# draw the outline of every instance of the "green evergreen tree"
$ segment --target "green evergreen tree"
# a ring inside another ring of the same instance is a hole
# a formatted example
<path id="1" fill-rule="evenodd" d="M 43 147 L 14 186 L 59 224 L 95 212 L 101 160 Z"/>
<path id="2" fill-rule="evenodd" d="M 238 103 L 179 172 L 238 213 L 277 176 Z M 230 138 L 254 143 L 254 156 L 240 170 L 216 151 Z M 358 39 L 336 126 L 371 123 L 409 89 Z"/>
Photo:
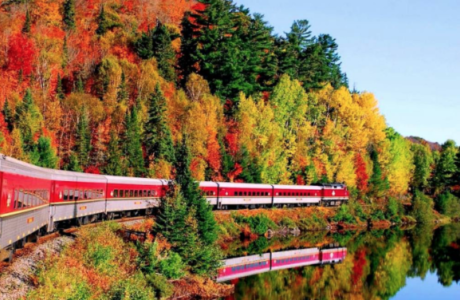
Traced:
<path id="1" fill-rule="evenodd" d="M 35 104 L 33 99 L 31 90 L 27 89 L 22 102 L 16 106 L 15 123 L 21 133 L 23 137 L 23 148 L 26 153 L 32 153 L 34 146 L 34 136 L 41 130 L 43 123 L 43 118 L 38 107 Z"/>
<path id="2" fill-rule="evenodd" d="M 312 44 L 313 40 L 311 36 L 310 25 L 308 20 L 299 20 L 294 22 L 289 33 L 286 33 L 286 37 L 281 37 L 277 39 L 277 53 L 279 64 L 278 75 L 287 74 L 293 79 L 300 79 L 301 75 L 301 69 L 305 63 L 304 61 L 305 57 L 301 54 Z"/>
<path id="3" fill-rule="evenodd" d="M 414 154 L 414 167 L 415 165 L 414 176 L 412 182 L 412 188 L 422 190 L 428 187 L 429 181 L 431 174 L 431 167 L 434 162 L 431 152 L 428 145 L 416 144 L 412 144 L 411 149 Z"/>
<path id="4" fill-rule="evenodd" d="M 117 102 L 120 103 L 127 103 L 127 102 L 129 99 L 129 94 L 127 90 L 127 88 L 125 74 L 126 73 L 122 72 L 121 77 L 121 82 L 118 88 L 117 97 Z"/>
<path id="5" fill-rule="evenodd" d="M 161 198 L 157 219 L 155 223 L 155 230 L 163 235 L 173 246 L 178 248 L 181 255 L 185 252 L 187 252 L 191 249 L 185 249 L 188 247 L 183 247 L 184 239 L 184 233 L 187 229 L 185 226 L 185 221 L 187 213 L 187 204 L 179 188 L 170 182 L 167 194 L 162 200 Z"/>
<path id="6" fill-rule="evenodd" d="M 149 59 L 153 57 L 154 56 L 153 41 L 153 32 L 154 31 L 149 28 L 147 32 L 145 33 L 143 32 L 140 38 L 135 42 L 135 46 L 136 52 L 140 58 L 145 59 Z"/>
<path id="7" fill-rule="evenodd" d="M 336 88 L 349 85 L 345 74 L 341 72 L 340 61 L 340 57 L 337 52 L 338 46 L 334 38 L 326 34 L 324 34 L 314 39 L 314 42 L 302 52 L 302 62 L 304 62 L 301 67 L 299 79 L 303 84 L 306 90 L 323 88 L 324 83 L 329 82 Z"/>
<path id="8" fill-rule="evenodd" d="M 39 139 L 32 155 L 32 164 L 42 167 L 49 168 L 53 169 L 57 167 L 58 159 L 55 152 L 52 148 L 50 139 L 42 136 Z"/>
<path id="9" fill-rule="evenodd" d="M 89 114 L 87 108 L 83 106 L 81 113 L 79 122 L 77 125 L 76 141 L 75 143 L 78 160 L 84 169 L 89 165 L 89 159 L 90 159 L 89 155 L 91 151 L 91 134 L 89 120 Z"/>
<path id="10" fill-rule="evenodd" d="M 107 160 L 106 158 L 107 163 L 104 169 L 104 173 L 109 175 L 120 176 L 124 175 L 122 165 L 122 161 L 121 152 L 119 148 L 119 141 L 115 131 L 111 130 L 110 135 L 110 139 L 107 151 Z"/>
<path id="11" fill-rule="evenodd" d="M 14 123 L 13 116 L 13 114 L 9 106 L 9 102 L 6 98 L 5 100 L 2 112 L 6 123 L 8 128 L 9 132 L 12 132 Z"/>
<path id="12" fill-rule="evenodd" d="M 240 84 L 249 82 L 244 80 L 246 74 L 243 73 L 244 62 L 241 56 L 248 52 L 240 50 L 242 43 L 240 36 L 236 33 L 237 27 L 237 17 L 241 17 L 235 13 L 237 9 L 231 1 L 227 0 L 199 0 L 205 5 L 206 9 L 190 16 L 195 19 L 193 25 L 194 33 L 188 36 L 193 41 L 186 41 L 186 46 L 196 45 L 196 49 L 191 49 L 189 63 L 197 62 L 200 64 L 199 69 L 199 74 L 203 76 L 209 82 L 211 90 L 223 99 L 228 98 L 236 98 L 241 91 L 246 94 L 250 94 Z"/>
<path id="13" fill-rule="evenodd" d="M 75 0 L 65 0 L 64 4 L 63 15 L 63 21 L 67 30 L 73 30 L 76 28 L 75 15 Z"/>
<path id="14" fill-rule="evenodd" d="M 145 126 L 145 131 L 144 133 L 146 150 L 149 157 L 153 156 L 154 160 L 162 159 L 174 164 L 175 158 L 174 147 L 171 132 L 165 115 L 166 109 L 166 101 L 158 83 L 157 83 L 154 93 L 150 96 L 150 100 L 148 114 L 148 120 Z"/>
<path id="15" fill-rule="evenodd" d="M 76 84 L 76 92 L 79 93 L 83 93 L 84 91 L 84 85 L 83 80 L 81 76 L 79 76 Z"/>
<path id="16" fill-rule="evenodd" d="M 201 194 L 198 183 L 192 177 L 190 169 L 190 162 L 191 160 L 189 150 L 186 144 L 185 137 L 183 141 L 178 147 L 176 154 L 176 162 L 175 166 L 176 172 L 176 181 L 180 186 L 183 194 L 187 202 L 188 207 L 196 210 L 196 218 L 198 226 L 199 234 L 201 240 L 206 245 L 211 245 L 217 240 L 216 223 L 212 212 L 212 208 L 207 201 Z"/>
<path id="17" fill-rule="evenodd" d="M 67 66 L 69 59 L 68 49 L 67 42 L 67 36 L 64 36 L 63 49 L 62 61 L 61 65 L 63 69 Z"/>
<path id="18" fill-rule="evenodd" d="M 181 27 L 181 55 L 179 58 L 178 62 L 180 73 L 181 85 L 185 86 L 187 80 L 190 74 L 197 72 L 196 65 L 197 62 L 194 54 L 197 48 L 197 41 L 194 37 L 195 28 L 190 20 L 191 16 L 191 12 L 186 12 L 182 20 Z"/>
<path id="19" fill-rule="evenodd" d="M 159 22 L 153 33 L 152 37 L 153 51 L 154 55 L 157 59 L 158 67 L 159 72 L 162 77 L 168 81 L 174 82 L 176 78 L 174 66 L 175 66 L 175 59 L 176 57 L 175 52 L 172 46 L 172 40 L 177 37 L 172 38 L 170 33 L 167 27 L 160 23 Z"/>
<path id="20" fill-rule="evenodd" d="M 138 118 L 138 107 L 136 106 L 132 108 L 131 112 L 127 114 L 125 124 L 126 122 L 126 127 L 125 152 L 125 157 L 127 161 L 127 166 L 133 176 L 138 177 L 142 177 L 145 173 L 143 154 L 142 148 L 141 137 L 141 131 L 140 124 Z"/>
<path id="21" fill-rule="evenodd" d="M 62 80 L 60 74 L 58 74 L 56 88 L 56 94 L 57 98 L 61 101 L 65 99 L 65 95 L 63 91 L 62 82 Z"/>
<path id="22" fill-rule="evenodd" d="M 105 10 L 105 6 L 103 5 L 100 11 L 100 13 L 98 17 L 98 28 L 96 29 L 96 33 L 99 35 L 104 35 L 109 29 L 109 22 L 106 15 Z"/>
<path id="23" fill-rule="evenodd" d="M 23 26 L 22 31 L 25 35 L 26 34 L 30 33 L 31 27 L 31 20 L 29 10 L 27 10 L 26 13 L 25 22 Z"/>
<path id="24" fill-rule="evenodd" d="M 69 163 L 66 165 L 65 170 L 77 172 L 83 172 L 83 170 L 78 159 L 78 156 L 74 153 L 72 153 L 69 158 Z"/>
<path id="25" fill-rule="evenodd" d="M 240 156 L 241 156 L 240 164 L 242 168 L 242 172 L 239 176 L 244 182 L 249 183 L 262 183 L 261 174 L 261 170 L 254 159 L 250 157 L 250 155 L 246 147 L 243 146 Z"/>
<path id="26" fill-rule="evenodd" d="M 387 179 L 383 177 L 383 176 L 380 164 L 378 157 L 378 153 L 375 149 L 371 153 L 371 157 L 373 164 L 373 173 L 369 181 L 370 187 L 370 189 L 374 196 L 379 197 L 385 196 L 384 195 L 384 194 L 389 188 L 389 183 Z"/>
<path id="27" fill-rule="evenodd" d="M 451 186 L 455 184 L 455 175 L 457 171 L 457 167 L 455 162 L 458 150 L 454 141 L 452 140 L 447 140 L 442 146 L 441 154 L 439 160 L 436 165 L 434 172 L 433 181 L 433 185 L 435 189 L 435 193 L 437 194 L 441 193 Z"/>

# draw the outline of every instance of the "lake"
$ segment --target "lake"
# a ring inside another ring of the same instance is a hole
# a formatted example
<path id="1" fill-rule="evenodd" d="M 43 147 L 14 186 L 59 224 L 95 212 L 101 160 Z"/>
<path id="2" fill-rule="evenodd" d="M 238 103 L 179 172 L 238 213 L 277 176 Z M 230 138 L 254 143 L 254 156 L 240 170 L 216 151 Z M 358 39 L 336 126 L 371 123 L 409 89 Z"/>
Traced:
<path id="1" fill-rule="evenodd" d="M 276 238 L 272 239 L 260 238 L 254 241 L 236 242 L 228 245 L 224 251 L 226 258 L 218 276 L 218 281 L 235 284 L 235 294 L 227 299 L 405 299 L 460 299 L 460 224 L 453 224 L 436 229 L 428 226 L 421 226 L 405 230 L 398 229 L 337 233 L 320 232 L 294 237 Z"/>

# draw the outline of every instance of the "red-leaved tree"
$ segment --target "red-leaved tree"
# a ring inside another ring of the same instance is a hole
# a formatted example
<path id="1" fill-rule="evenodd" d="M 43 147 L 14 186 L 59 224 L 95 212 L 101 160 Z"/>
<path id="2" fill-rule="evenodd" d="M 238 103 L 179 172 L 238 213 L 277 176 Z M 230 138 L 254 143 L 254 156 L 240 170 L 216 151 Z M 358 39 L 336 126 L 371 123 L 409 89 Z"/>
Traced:
<path id="1" fill-rule="evenodd" d="M 10 37 L 8 51 L 7 53 L 8 57 L 8 69 L 13 71 L 22 72 L 22 76 L 26 76 L 30 75 L 33 69 L 33 65 L 36 54 L 36 49 L 34 44 L 32 40 L 20 33 L 18 33 Z"/>

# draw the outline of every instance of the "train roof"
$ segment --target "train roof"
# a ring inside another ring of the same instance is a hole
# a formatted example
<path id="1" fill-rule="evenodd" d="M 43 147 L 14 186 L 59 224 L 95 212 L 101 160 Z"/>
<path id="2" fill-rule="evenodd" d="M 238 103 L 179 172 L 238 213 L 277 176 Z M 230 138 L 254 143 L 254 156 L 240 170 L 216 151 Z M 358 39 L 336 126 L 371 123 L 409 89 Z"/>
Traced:
<path id="1" fill-rule="evenodd" d="M 70 181 L 85 182 L 89 180 L 93 182 L 105 183 L 107 181 L 104 175 L 95 174 L 87 173 L 83 173 L 71 171 L 59 170 L 50 170 L 52 173 L 52 179 L 54 180 L 65 181 Z"/>
<path id="2" fill-rule="evenodd" d="M 266 184 L 259 184 L 241 183 L 236 183 L 220 182 L 215 183 L 217 184 L 222 188 L 245 188 L 264 189 L 271 189 L 272 187 L 272 185 Z"/>
<path id="3" fill-rule="evenodd" d="M 0 154 L 0 171 L 7 171 L 11 173 L 45 179 L 51 179 L 52 175 L 52 170 L 36 166 L 29 163 L 24 162 L 2 154 Z"/>
<path id="4" fill-rule="evenodd" d="M 168 184 L 168 180 L 161 179 L 141 178 L 132 177 L 112 176 L 104 176 L 107 180 L 108 183 L 129 184 L 137 184 L 141 185 L 145 184 L 149 185 L 166 185 Z"/>
<path id="5" fill-rule="evenodd" d="M 315 190 L 322 189 L 322 187 L 320 186 L 311 186 L 293 185 L 274 185 L 274 188 L 277 189 L 282 189 L 299 190 Z"/>

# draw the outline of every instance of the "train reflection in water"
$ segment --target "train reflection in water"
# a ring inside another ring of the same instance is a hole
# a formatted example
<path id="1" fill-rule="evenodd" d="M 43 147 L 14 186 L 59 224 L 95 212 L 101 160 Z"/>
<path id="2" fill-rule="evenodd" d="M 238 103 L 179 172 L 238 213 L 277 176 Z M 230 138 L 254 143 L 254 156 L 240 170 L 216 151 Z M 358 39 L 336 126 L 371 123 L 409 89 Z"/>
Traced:
<path id="1" fill-rule="evenodd" d="M 232 258 L 227 259 L 223 261 L 223 265 L 218 272 L 217 282 L 222 282 L 258 274 L 266 272 L 293 268 L 314 265 L 333 264 L 340 263 L 345 259 L 347 252 L 347 248 L 336 245 L 332 245 L 324 248 L 313 248 L 290 250 L 276 252 L 272 252 L 255 255 Z"/>

